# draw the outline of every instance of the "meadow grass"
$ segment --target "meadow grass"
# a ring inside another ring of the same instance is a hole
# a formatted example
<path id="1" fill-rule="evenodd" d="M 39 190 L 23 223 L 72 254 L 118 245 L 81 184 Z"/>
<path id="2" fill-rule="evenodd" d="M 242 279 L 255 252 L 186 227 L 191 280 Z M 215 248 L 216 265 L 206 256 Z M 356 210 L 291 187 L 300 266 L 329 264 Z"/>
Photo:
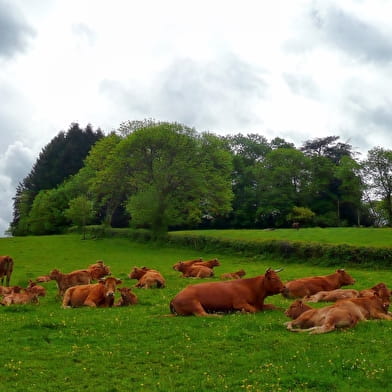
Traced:
<path id="1" fill-rule="evenodd" d="M 346 244 L 360 246 L 385 247 L 392 247 L 392 228 L 345 228 L 302 228 L 298 230 L 292 229 L 264 230 L 249 229 L 235 230 L 228 229 L 226 230 L 203 230 L 181 231 L 171 232 L 171 235 L 181 235 L 186 234 L 208 236 L 219 238 L 250 241 L 279 240 L 300 241 L 315 242 L 329 244 Z"/>
<path id="2" fill-rule="evenodd" d="M 263 274 L 268 267 L 286 267 L 279 275 L 285 281 L 298 277 L 331 273 L 333 269 L 293 263 L 283 265 L 275 260 L 202 253 L 190 249 L 165 247 L 160 245 L 135 243 L 122 238 L 83 241 L 76 235 L 0 239 L 0 254 L 10 254 L 16 261 L 11 283 L 26 286 L 28 280 L 57 268 L 64 272 L 86 267 L 100 258 L 111 267 L 114 276 L 124 279 L 122 286 L 131 287 L 136 281 L 126 278 L 132 267 L 145 265 L 160 270 L 166 279 L 167 287 L 163 289 L 134 289 L 140 304 L 124 308 L 96 309 L 86 308 L 62 309 L 56 296 L 57 290 L 54 282 L 46 282 L 47 296 L 40 300 L 40 305 L 0 307 L 0 322 L 2 333 L 2 344 L 0 348 L 0 391 L 113 391 L 318 391 L 389 391 L 392 377 L 392 367 L 390 359 L 392 322 L 376 320 L 362 323 L 350 330 L 321 335 L 296 334 L 287 331 L 283 324 L 288 320 L 281 310 L 268 311 L 250 315 L 234 313 L 220 317 L 199 318 L 195 317 L 168 317 L 170 300 L 182 287 L 199 281 L 181 278 L 171 267 L 175 262 L 201 256 L 205 259 L 216 257 L 221 261 L 221 266 L 216 268 L 216 277 L 207 280 L 216 281 L 221 273 L 244 268 L 248 277 Z M 349 269 L 357 281 L 353 288 L 363 289 L 382 281 L 391 285 L 392 274 L 390 270 L 367 271 L 363 269 Z M 268 302 L 285 309 L 292 302 L 279 295 L 266 298 Z"/>

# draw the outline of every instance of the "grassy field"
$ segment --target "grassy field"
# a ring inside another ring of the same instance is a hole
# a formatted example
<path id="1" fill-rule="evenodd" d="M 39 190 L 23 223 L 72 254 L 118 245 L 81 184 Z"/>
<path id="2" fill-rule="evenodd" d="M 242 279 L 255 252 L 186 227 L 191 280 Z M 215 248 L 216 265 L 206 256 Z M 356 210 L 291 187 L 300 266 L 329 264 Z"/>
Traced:
<path id="1" fill-rule="evenodd" d="M 298 264 L 283 265 L 271 260 L 257 260 L 217 254 L 199 254 L 192 250 L 136 243 L 121 238 L 82 241 L 79 235 L 11 238 L 0 239 L 0 254 L 10 254 L 15 259 L 15 268 L 11 283 L 25 286 L 28 280 L 56 268 L 64 272 L 86 267 L 100 258 L 110 265 L 114 276 L 123 279 L 123 286 L 131 287 L 136 282 L 126 277 L 132 267 L 145 265 L 160 270 L 166 279 L 167 287 L 163 289 L 135 290 L 140 304 L 126 308 L 96 309 L 87 308 L 61 309 L 54 281 L 46 283 L 48 294 L 36 305 L 0 307 L 0 323 L 2 331 L 2 344 L 0 348 L 0 392 L 31 391 L 94 391 L 98 392 L 133 391 L 318 391 L 389 391 L 392 377 L 392 365 L 390 361 L 392 322 L 376 320 L 362 323 L 350 330 L 321 335 L 295 334 L 285 330 L 284 324 L 287 320 L 281 309 L 252 315 L 232 314 L 217 318 L 167 317 L 170 299 L 182 288 L 196 280 L 182 279 L 171 267 L 175 262 L 201 256 L 205 259 L 218 257 L 222 265 L 216 268 L 216 275 L 244 268 L 248 278 L 264 273 L 267 267 L 286 267 L 279 275 L 285 281 L 298 277 L 331 273 L 332 269 Z M 349 269 L 357 281 L 353 288 L 363 289 L 382 281 L 392 286 L 392 270 L 365 271 Z M 268 298 L 266 302 L 275 304 L 285 310 L 291 302 L 279 295 Z"/>
<path id="2" fill-rule="evenodd" d="M 253 241 L 274 240 L 308 241 L 313 242 L 339 244 L 345 244 L 361 246 L 372 246 L 377 247 L 381 246 L 392 247 L 392 228 L 302 228 L 299 230 L 290 229 L 268 230 L 250 230 L 246 229 L 240 230 L 200 230 L 171 232 L 171 235 L 178 235 L 187 234 L 209 236 L 228 239 Z"/>

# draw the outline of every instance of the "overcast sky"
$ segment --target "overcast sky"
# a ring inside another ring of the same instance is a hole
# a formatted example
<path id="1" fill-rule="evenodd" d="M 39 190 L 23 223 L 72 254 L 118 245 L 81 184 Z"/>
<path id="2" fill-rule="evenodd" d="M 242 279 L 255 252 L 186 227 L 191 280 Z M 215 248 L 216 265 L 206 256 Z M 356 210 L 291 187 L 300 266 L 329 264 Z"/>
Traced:
<path id="1" fill-rule="evenodd" d="M 202 131 L 211 131 L 219 134 L 260 133 L 270 140 L 278 135 L 300 147 L 305 140 L 334 135 L 349 143 L 365 157 L 368 150 L 376 146 L 392 149 L 392 112 L 391 108 L 392 74 L 392 2 L 387 0 L 297 1 L 165 0 L 0 0 L 0 236 L 12 221 L 12 200 L 17 184 L 29 173 L 41 150 L 62 130 L 67 131 L 72 121 L 84 128 L 88 123 L 107 132 L 117 128 L 122 121 L 150 118 L 166 121 L 178 121 Z"/>

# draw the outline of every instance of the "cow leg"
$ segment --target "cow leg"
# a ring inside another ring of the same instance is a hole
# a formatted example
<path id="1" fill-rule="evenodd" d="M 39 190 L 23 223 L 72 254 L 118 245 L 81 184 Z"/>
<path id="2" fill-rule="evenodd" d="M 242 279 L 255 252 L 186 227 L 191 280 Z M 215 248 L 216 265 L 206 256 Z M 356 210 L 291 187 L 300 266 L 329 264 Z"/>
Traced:
<path id="1" fill-rule="evenodd" d="M 248 303 L 236 303 L 238 304 L 234 304 L 233 308 L 237 310 L 239 310 L 243 312 L 251 313 L 255 313 L 259 310 L 256 307 Z"/>
<path id="2" fill-rule="evenodd" d="M 84 301 L 83 305 L 91 307 L 97 307 L 96 303 L 90 299 L 88 298 Z"/>
<path id="3" fill-rule="evenodd" d="M 270 304 L 263 304 L 262 310 L 271 310 L 278 309 L 278 307 L 274 306 L 276 305 Z"/>

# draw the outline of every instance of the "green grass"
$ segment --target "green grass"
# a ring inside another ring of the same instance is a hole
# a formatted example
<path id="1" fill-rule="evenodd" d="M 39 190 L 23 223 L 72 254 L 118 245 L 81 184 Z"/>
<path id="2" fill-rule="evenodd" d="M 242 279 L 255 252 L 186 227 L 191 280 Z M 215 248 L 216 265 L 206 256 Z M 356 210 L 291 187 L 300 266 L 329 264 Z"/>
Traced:
<path id="1" fill-rule="evenodd" d="M 122 391 L 315 391 L 389 391 L 392 377 L 392 366 L 390 362 L 392 323 L 385 321 L 368 321 L 350 330 L 321 335 L 296 334 L 286 331 L 283 324 L 288 320 L 280 309 L 251 315 L 232 314 L 217 318 L 167 317 L 169 301 L 182 287 L 198 281 L 181 278 L 171 267 L 177 261 L 201 256 L 206 259 L 218 256 L 222 265 L 216 268 L 216 275 L 244 268 L 248 277 L 263 273 L 267 267 L 286 267 L 280 274 L 283 282 L 297 277 L 330 273 L 332 269 L 299 264 L 281 265 L 275 261 L 199 252 L 194 250 L 135 243 L 122 238 L 82 241 L 78 235 L 61 236 L 13 238 L 0 239 L 0 254 L 10 254 L 15 259 L 15 268 L 11 283 L 26 285 L 28 279 L 47 273 L 55 267 L 65 272 L 84 267 L 98 259 L 103 259 L 111 268 L 114 275 L 123 279 L 123 286 L 131 287 L 136 281 L 126 278 L 132 267 L 146 265 L 160 270 L 166 279 L 168 287 L 158 290 L 134 290 L 140 300 L 138 305 L 126 308 L 96 309 L 87 308 L 61 309 L 59 301 L 55 298 L 57 290 L 54 282 L 45 283 L 49 294 L 36 305 L 0 307 L 0 319 L 2 342 L 0 349 L 0 392 L 31 391 Z M 362 289 L 382 281 L 392 286 L 392 272 L 388 270 L 367 271 L 362 269 L 348 270 L 357 280 L 354 288 Z M 286 309 L 291 302 L 279 295 L 267 298 L 267 302 Z"/>
<path id="2" fill-rule="evenodd" d="M 246 229 L 240 230 L 198 230 L 171 232 L 171 235 L 178 235 L 187 234 L 209 236 L 228 239 L 253 241 L 274 240 L 308 241 L 313 242 L 336 244 L 345 244 L 361 246 L 388 247 L 392 247 L 392 228 L 302 228 L 299 230 L 289 229 L 267 230 L 250 230 Z"/>

